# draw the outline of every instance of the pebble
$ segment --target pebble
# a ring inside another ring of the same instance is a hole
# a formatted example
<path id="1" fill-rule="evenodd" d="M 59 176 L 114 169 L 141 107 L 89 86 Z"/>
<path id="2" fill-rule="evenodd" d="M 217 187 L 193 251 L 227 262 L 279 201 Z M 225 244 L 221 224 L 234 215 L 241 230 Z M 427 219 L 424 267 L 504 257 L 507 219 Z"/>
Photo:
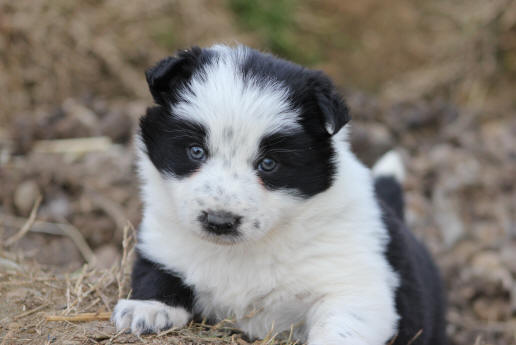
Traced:
<path id="1" fill-rule="evenodd" d="M 37 183 L 33 180 L 29 180 L 21 183 L 16 189 L 14 195 L 14 203 L 17 209 L 22 216 L 28 216 L 34 205 L 34 203 L 40 193 L 40 190 Z"/>
<path id="2" fill-rule="evenodd" d="M 95 265 L 99 268 L 103 268 L 106 269 L 110 268 L 114 265 L 120 261 L 121 257 L 119 252 L 115 246 L 111 245 L 105 245 L 96 249 L 94 252 L 96 259 Z"/>

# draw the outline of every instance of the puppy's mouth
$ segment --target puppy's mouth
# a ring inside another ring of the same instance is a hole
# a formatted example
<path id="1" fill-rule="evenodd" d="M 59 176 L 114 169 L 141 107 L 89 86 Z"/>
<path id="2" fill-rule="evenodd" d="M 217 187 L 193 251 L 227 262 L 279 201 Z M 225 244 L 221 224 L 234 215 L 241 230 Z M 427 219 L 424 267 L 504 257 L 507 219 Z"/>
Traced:
<path id="1" fill-rule="evenodd" d="M 240 233 L 234 234 L 223 234 L 219 235 L 202 230 L 199 232 L 197 232 L 198 236 L 204 240 L 216 244 L 229 246 L 238 244 L 244 241 L 243 237 Z"/>

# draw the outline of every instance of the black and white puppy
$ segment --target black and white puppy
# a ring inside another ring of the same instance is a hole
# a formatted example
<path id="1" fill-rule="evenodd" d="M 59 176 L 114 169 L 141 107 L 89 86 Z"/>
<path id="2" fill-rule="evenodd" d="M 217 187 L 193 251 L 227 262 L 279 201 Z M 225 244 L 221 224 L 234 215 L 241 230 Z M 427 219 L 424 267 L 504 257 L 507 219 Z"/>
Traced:
<path id="1" fill-rule="evenodd" d="M 184 326 L 195 316 L 215 321 L 231 317 L 249 337 L 263 337 L 272 332 L 293 331 L 294 339 L 313 345 L 383 345 L 394 339 L 393 344 L 445 344 L 444 306 L 438 274 L 427 252 L 403 224 L 403 202 L 400 184 L 404 170 L 395 152 L 384 156 L 371 173 L 351 152 L 348 140 L 348 109 L 329 79 L 323 74 L 243 46 L 233 47 L 218 45 L 207 49 L 193 48 L 166 59 L 147 72 L 147 80 L 156 104 L 141 118 L 138 150 L 144 209 L 132 279 L 132 298 L 119 300 L 112 317 L 118 329 L 128 328 L 137 334 Z"/>

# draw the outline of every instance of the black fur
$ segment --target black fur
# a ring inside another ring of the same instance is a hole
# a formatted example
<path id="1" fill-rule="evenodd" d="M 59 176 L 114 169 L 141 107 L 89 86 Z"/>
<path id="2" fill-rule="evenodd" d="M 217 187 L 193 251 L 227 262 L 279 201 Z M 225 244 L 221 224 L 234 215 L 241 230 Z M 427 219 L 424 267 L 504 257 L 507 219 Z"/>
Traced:
<path id="1" fill-rule="evenodd" d="M 404 199 L 402 189 L 400 185 L 393 176 L 380 176 L 375 179 L 375 191 L 379 199 L 384 201 L 388 203 L 389 207 L 395 214 L 397 218 L 403 221 L 404 219 Z"/>
<path id="2" fill-rule="evenodd" d="M 179 101 L 178 96 L 178 91 L 188 87 L 188 82 L 196 70 L 200 73 L 203 71 L 198 68 L 207 64 L 213 56 L 211 51 L 197 47 L 192 47 L 191 49 L 178 52 L 177 56 L 173 57 L 167 57 L 151 68 L 146 71 L 146 77 L 150 91 L 156 103 L 163 106 L 168 106 Z"/>
<path id="3" fill-rule="evenodd" d="M 133 268 L 131 280 L 132 282 L 132 293 L 131 298 L 138 300 L 156 300 L 164 303 L 170 306 L 177 307 L 182 307 L 192 313 L 194 298 L 194 292 L 189 286 L 185 285 L 181 278 L 169 271 L 165 271 L 158 265 L 144 258 L 138 253 L 137 253 L 135 262 Z"/>
<path id="4" fill-rule="evenodd" d="M 325 130 L 328 124 L 333 130 L 330 135 L 339 131 L 350 119 L 348 108 L 331 81 L 324 73 L 307 69 L 301 66 L 279 58 L 250 49 L 249 57 L 241 64 L 241 70 L 245 80 L 251 78 L 255 81 L 260 81 L 265 84 L 275 81 L 287 86 L 290 92 L 290 100 L 294 108 L 301 109 L 302 124 L 306 131 L 321 134 Z"/>
<path id="5" fill-rule="evenodd" d="M 375 184 L 375 190 L 383 212 L 383 219 L 390 235 L 390 239 L 386 254 L 388 260 L 390 264 L 400 276 L 400 286 L 396 292 L 396 305 L 397 311 L 401 318 L 399 322 L 399 330 L 392 345 L 443 345 L 447 344 L 445 329 L 445 299 L 442 292 L 441 280 L 438 271 L 425 247 L 416 239 L 403 222 L 399 215 L 403 215 L 403 199 L 401 187 L 395 179 L 390 177 L 380 177 Z"/>
<path id="6" fill-rule="evenodd" d="M 266 156 L 275 159 L 279 164 L 277 170 L 270 174 L 264 173 L 259 174 L 268 189 L 294 189 L 302 196 L 307 198 L 315 195 L 330 187 L 336 170 L 333 159 L 335 154 L 331 142 L 331 136 L 344 126 L 350 119 L 349 112 L 342 98 L 335 92 L 335 88 L 329 78 L 321 72 L 309 70 L 296 64 L 275 57 L 252 50 L 242 64 L 241 69 L 245 80 L 250 79 L 266 84 L 272 81 L 281 83 L 289 89 L 289 100 L 293 109 L 301 110 L 300 123 L 305 131 L 291 134 L 280 133 L 263 138 L 260 146 L 262 157 Z M 330 134 L 326 127 L 330 127 L 334 130 Z"/>
<path id="7" fill-rule="evenodd" d="M 272 190 L 277 189 L 295 189 L 302 197 L 309 197 L 321 192 L 330 187 L 335 172 L 335 168 L 332 162 L 332 158 L 335 153 L 326 135 L 322 137 L 301 132 L 296 134 L 276 134 L 263 138 L 260 147 L 260 157 L 258 161 L 265 156 L 271 158 L 279 162 L 276 170 L 270 173 L 259 172 L 259 176 L 263 181 L 266 187 Z"/>
<path id="8" fill-rule="evenodd" d="M 161 106 L 148 108 L 145 116 L 140 119 L 140 133 L 147 152 L 152 162 L 161 173 L 170 173 L 177 177 L 184 177 L 189 175 L 195 171 L 200 167 L 201 162 L 190 159 L 188 155 L 188 150 L 192 144 L 196 144 L 205 147 L 205 143 L 207 132 L 205 128 L 201 125 L 196 123 L 178 119 L 172 116 Z"/>

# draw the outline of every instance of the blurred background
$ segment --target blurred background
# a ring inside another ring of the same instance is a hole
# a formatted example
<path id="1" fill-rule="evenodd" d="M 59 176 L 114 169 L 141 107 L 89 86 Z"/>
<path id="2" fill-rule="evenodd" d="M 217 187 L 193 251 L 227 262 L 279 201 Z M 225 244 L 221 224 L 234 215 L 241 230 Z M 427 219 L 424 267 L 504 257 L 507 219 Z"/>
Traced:
<path id="1" fill-rule="evenodd" d="M 109 268 L 121 257 L 122 228 L 129 222 L 138 226 L 141 207 L 133 163 L 132 138 L 138 118 L 152 102 L 144 77 L 144 70 L 176 49 L 220 43 L 243 43 L 328 73 L 344 93 L 352 112 L 352 144 L 359 158 L 369 166 L 385 151 L 398 146 L 406 159 L 408 174 L 406 183 L 407 219 L 414 232 L 428 244 L 444 274 L 449 300 L 449 333 L 453 344 L 516 344 L 516 0 L 367 0 L 357 1 L 323 0 L 132 1 L 116 0 L 0 0 L 0 259 L 44 263 L 59 272 L 73 272 L 86 262 Z M 34 220 L 26 236 L 15 238 L 28 219 Z"/>

